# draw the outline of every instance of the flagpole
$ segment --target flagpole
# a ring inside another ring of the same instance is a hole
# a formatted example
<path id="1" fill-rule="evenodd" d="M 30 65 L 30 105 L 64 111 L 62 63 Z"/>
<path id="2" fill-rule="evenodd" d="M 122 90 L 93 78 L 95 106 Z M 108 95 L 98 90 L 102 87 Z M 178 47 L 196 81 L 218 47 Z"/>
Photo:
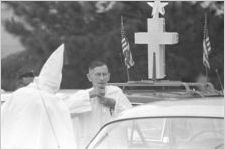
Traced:
<path id="1" fill-rule="evenodd" d="M 130 80 L 129 73 L 128 67 L 127 69 L 125 62 L 124 64 L 126 70 L 127 82 Z M 123 29 L 123 16 L 121 16 L 121 26 Z M 121 56 L 121 58 L 122 58 L 122 57 Z"/>
<path id="2" fill-rule="evenodd" d="M 206 79 L 208 83 L 208 71 L 207 67 L 205 67 L 206 71 Z"/>
<path id="3" fill-rule="evenodd" d="M 128 82 L 130 78 L 129 76 L 128 67 L 127 69 L 126 65 L 123 65 L 126 67 L 123 67 L 126 73 L 127 81 Z M 122 66 L 123 64 L 123 58 L 121 53 L 120 56 L 121 60 L 120 58 L 121 61 Z"/>
<path id="4" fill-rule="evenodd" d="M 215 69 L 216 74 L 218 79 L 223 92 L 224 92 L 224 89 L 221 81 L 218 73 L 218 69 Z"/>
<path id="5" fill-rule="evenodd" d="M 205 31 L 207 27 L 206 28 L 207 24 L 207 15 L 205 11 L 205 16 L 204 29 L 204 33 L 203 37 L 204 35 L 203 39 L 205 40 L 205 33 L 206 35 Z M 208 83 L 208 71 L 207 66 L 205 66 L 206 72 L 206 80 Z"/>
<path id="6" fill-rule="evenodd" d="M 130 80 L 129 71 L 125 63 L 124 64 L 126 70 L 127 82 Z M 123 16 L 121 16 L 121 27 L 123 28 Z M 124 30 L 125 29 L 123 29 L 123 30 Z M 121 58 L 122 58 L 122 57 L 121 56 Z"/>
<path id="7" fill-rule="evenodd" d="M 126 66 L 127 78 L 127 82 L 131 81 L 130 80 L 129 70 Z"/>
<path id="8" fill-rule="evenodd" d="M 209 54 L 211 50 L 211 47 L 208 34 L 207 23 L 207 13 L 205 13 L 204 25 L 203 38 L 203 63 L 205 67 L 206 71 L 206 78 L 208 82 L 208 69 L 210 70 L 209 58 Z"/>
<path id="9" fill-rule="evenodd" d="M 124 55 L 124 64 L 126 68 L 127 82 L 131 81 L 130 80 L 129 68 L 133 66 L 134 65 L 134 61 L 133 61 L 130 49 L 130 46 L 128 40 L 125 35 L 125 32 L 123 24 L 123 16 L 121 16 L 121 37 L 122 51 Z"/>

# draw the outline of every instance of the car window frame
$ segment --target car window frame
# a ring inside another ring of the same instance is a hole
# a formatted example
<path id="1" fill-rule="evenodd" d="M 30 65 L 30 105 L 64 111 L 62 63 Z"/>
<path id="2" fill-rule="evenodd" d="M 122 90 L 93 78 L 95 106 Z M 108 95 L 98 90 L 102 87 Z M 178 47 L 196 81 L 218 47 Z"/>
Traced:
<path id="1" fill-rule="evenodd" d="M 109 122 L 103 125 L 98 131 L 95 135 L 85 147 L 85 149 L 89 149 L 90 146 L 95 139 L 101 132 L 104 129 L 108 126 L 110 126 L 112 124 L 125 121 L 134 120 L 144 119 L 151 118 L 153 119 L 158 118 L 208 118 L 219 119 L 223 119 L 224 121 L 224 117 L 207 116 L 187 116 L 181 115 L 183 116 L 153 116 L 145 117 L 147 116 L 143 117 L 137 117 L 127 118 L 115 120 Z M 92 147 L 95 147 L 96 143 L 95 145 Z M 103 140 L 102 138 L 101 142 Z"/>

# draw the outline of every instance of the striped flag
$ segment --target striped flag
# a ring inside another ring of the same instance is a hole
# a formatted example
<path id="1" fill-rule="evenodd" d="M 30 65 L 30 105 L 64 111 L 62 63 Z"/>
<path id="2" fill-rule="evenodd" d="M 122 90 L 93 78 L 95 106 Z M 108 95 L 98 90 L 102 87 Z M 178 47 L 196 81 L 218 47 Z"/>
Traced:
<path id="1" fill-rule="evenodd" d="M 126 39 L 123 23 L 123 19 L 121 16 L 121 39 L 122 49 L 124 57 L 125 64 L 128 69 L 134 65 L 134 63 L 130 49 L 130 47 L 127 37 Z"/>
<path id="2" fill-rule="evenodd" d="M 209 39 L 208 31 L 207 26 L 207 17 L 205 14 L 205 21 L 204 28 L 203 43 L 203 63 L 206 68 L 210 69 L 209 58 L 210 57 L 208 57 L 211 51 L 211 45 Z"/>

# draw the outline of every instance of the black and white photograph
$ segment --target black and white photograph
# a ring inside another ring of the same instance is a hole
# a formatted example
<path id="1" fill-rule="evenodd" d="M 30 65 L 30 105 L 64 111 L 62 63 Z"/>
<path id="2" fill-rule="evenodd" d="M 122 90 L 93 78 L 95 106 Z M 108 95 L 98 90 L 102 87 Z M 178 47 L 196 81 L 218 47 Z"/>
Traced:
<path id="1" fill-rule="evenodd" d="M 148 1 L 105 1 L 1 1 L 1 149 L 169 149 L 173 150 L 180 149 L 205 149 L 224 150 L 224 1 L 162 1 L 158 0 Z"/>

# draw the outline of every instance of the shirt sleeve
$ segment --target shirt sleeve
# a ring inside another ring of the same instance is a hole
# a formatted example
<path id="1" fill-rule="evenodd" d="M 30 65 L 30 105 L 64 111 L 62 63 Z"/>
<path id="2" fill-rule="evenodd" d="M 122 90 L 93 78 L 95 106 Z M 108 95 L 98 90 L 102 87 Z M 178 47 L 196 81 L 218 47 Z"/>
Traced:
<path id="1" fill-rule="evenodd" d="M 115 106 L 114 115 L 116 115 L 121 112 L 128 109 L 132 108 L 132 105 L 124 93 L 122 91 L 117 94 L 116 102 Z"/>
<path id="2" fill-rule="evenodd" d="M 66 100 L 65 101 L 66 105 L 69 107 L 70 113 L 74 113 L 76 114 L 88 112 L 92 110 L 91 103 L 89 99 L 89 95 L 88 91 L 78 91 L 78 92 L 74 94 Z"/>

